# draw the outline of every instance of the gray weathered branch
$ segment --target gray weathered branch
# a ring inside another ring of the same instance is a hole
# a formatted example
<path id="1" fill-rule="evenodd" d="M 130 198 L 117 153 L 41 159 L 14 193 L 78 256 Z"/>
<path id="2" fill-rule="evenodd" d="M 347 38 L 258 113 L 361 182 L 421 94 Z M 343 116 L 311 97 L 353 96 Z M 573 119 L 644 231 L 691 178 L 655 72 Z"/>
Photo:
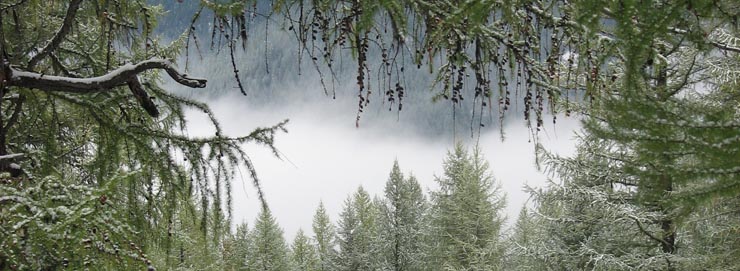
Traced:
<path id="1" fill-rule="evenodd" d="M 150 116 L 155 118 L 159 116 L 159 112 L 156 106 L 144 89 L 144 88 L 138 79 L 138 77 L 134 76 L 127 83 L 132 93 L 136 99 L 139 103 L 145 110 Z"/>
<path id="2" fill-rule="evenodd" d="M 92 93 L 109 90 L 115 87 L 125 85 L 134 77 L 139 74 L 148 70 L 157 69 L 163 69 L 177 82 L 188 87 L 199 88 L 205 88 L 207 79 L 193 78 L 179 72 L 169 60 L 161 59 L 151 59 L 134 64 L 128 64 L 120 67 L 105 75 L 89 78 L 76 78 L 56 76 L 51 76 L 33 72 L 23 71 L 7 65 L 5 73 L 10 80 L 6 86 L 10 86 L 39 89 L 46 91 L 59 91 L 75 93 Z"/>

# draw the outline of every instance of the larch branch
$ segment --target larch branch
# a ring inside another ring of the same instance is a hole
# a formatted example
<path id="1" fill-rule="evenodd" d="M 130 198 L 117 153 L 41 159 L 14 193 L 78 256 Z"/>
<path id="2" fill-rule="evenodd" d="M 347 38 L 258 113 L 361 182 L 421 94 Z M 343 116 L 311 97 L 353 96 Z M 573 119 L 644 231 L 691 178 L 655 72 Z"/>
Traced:
<path id="1" fill-rule="evenodd" d="M 738 47 L 732 46 L 728 44 L 722 43 L 715 41 L 710 41 L 710 45 L 711 44 L 716 47 L 723 50 L 730 51 L 738 53 L 740 53 L 740 47 Z"/>
<path id="2" fill-rule="evenodd" d="M 179 72 L 174 66 L 171 61 L 163 59 L 151 59 L 134 64 L 128 64 L 120 67 L 105 75 L 88 78 L 76 78 L 56 76 L 51 76 L 38 73 L 19 70 L 13 67 L 7 67 L 5 73 L 11 79 L 7 86 L 12 86 L 38 89 L 46 91 L 58 91 L 74 93 L 94 93 L 109 90 L 115 87 L 125 85 L 134 77 L 143 72 L 155 69 L 163 69 L 177 82 L 183 85 L 194 88 L 205 88 L 207 79 L 193 78 Z"/>
<path id="3" fill-rule="evenodd" d="M 29 60 L 28 65 L 28 69 L 31 70 L 45 57 L 50 53 L 54 51 L 61 43 L 66 35 L 70 32 L 82 0 L 72 0 L 69 5 L 64 19 L 62 25 L 59 30 L 52 39 L 39 53 L 35 55 Z"/>
<path id="4" fill-rule="evenodd" d="M 636 217 L 631 215 L 629 217 L 633 219 L 637 224 L 638 227 L 640 231 L 651 239 L 658 242 L 662 244 L 668 244 L 668 242 L 661 238 L 656 237 L 645 229 L 642 224 L 640 220 Z"/>
<path id="5" fill-rule="evenodd" d="M 139 103 L 145 110 L 150 116 L 155 118 L 159 116 L 159 112 L 156 106 L 150 97 L 144 89 L 137 76 L 133 76 L 127 83 L 130 90 Z"/>

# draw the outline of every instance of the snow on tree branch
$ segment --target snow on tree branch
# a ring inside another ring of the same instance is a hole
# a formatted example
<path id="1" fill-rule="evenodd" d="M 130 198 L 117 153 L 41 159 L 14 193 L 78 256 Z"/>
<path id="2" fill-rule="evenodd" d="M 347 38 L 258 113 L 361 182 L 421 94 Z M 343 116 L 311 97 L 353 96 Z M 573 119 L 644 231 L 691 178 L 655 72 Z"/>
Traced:
<path id="1" fill-rule="evenodd" d="M 22 158 L 26 155 L 23 153 L 14 153 L 16 154 L 12 154 L 0 155 L 0 160 L 10 160 L 20 158 Z"/>
<path id="2" fill-rule="evenodd" d="M 51 40 L 39 53 L 35 55 L 29 60 L 28 67 L 29 70 L 33 70 L 36 65 L 40 61 L 45 57 L 56 49 L 61 43 L 64 38 L 70 31 L 74 22 L 76 15 L 77 11 L 79 8 L 82 0 L 72 0 L 69 5 L 63 22 L 59 30 Z"/>
<path id="3" fill-rule="evenodd" d="M 132 77 L 148 70 L 157 69 L 163 69 L 177 82 L 183 85 L 194 88 L 205 88 L 207 79 L 193 78 L 179 72 L 174 66 L 171 61 L 163 59 L 151 59 L 134 64 L 130 64 L 124 65 L 109 73 L 101 76 L 89 78 L 76 78 L 56 76 L 51 76 L 38 73 L 19 70 L 13 67 L 7 66 L 6 74 L 10 81 L 6 86 L 12 86 L 30 88 L 34 88 L 46 91 L 60 91 L 76 93 L 91 93 L 105 91 L 118 86 L 126 85 Z"/>

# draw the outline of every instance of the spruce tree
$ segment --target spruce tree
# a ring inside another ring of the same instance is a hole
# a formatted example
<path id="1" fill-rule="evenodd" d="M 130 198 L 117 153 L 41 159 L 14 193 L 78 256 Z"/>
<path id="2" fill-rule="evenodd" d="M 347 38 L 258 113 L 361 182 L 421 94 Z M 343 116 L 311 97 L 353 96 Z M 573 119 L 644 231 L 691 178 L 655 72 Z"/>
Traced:
<path id="1" fill-rule="evenodd" d="M 282 230 L 279 226 L 268 208 L 264 208 L 258 216 L 254 224 L 255 225 L 251 233 L 251 246 L 252 250 L 249 252 L 248 263 L 248 270 L 253 271 L 286 271 L 290 270 L 290 266 L 289 251 L 284 239 Z"/>
<path id="2" fill-rule="evenodd" d="M 538 242 L 547 238 L 543 233 L 543 228 L 539 221 L 531 212 L 525 204 L 521 209 L 516 222 L 507 239 L 506 265 L 504 270 L 548 270 L 539 257 L 530 255 L 528 250 L 536 247 Z"/>
<path id="3" fill-rule="evenodd" d="M 423 222 L 422 218 L 426 208 L 425 198 L 418 182 L 412 175 L 405 179 L 396 160 L 395 160 L 385 187 L 385 197 L 380 204 L 380 239 L 378 243 L 382 246 L 380 249 L 385 257 L 383 261 L 384 269 L 391 270 L 422 270 L 422 232 Z"/>
<path id="4" fill-rule="evenodd" d="M 222 243 L 223 248 L 224 270 L 247 270 L 247 262 L 248 254 L 250 251 L 250 246 L 249 231 L 247 223 L 238 223 L 235 232 L 227 236 Z"/>
<path id="5" fill-rule="evenodd" d="M 501 213 L 505 205 L 504 196 L 489 171 L 489 166 L 478 149 L 474 149 L 472 154 L 467 152 L 461 144 L 457 144 L 454 150 L 449 152 L 444 162 L 444 176 L 436 178 L 440 190 L 432 192 L 431 226 L 432 242 L 430 257 L 430 267 L 437 270 L 452 269 L 485 270 L 502 269 L 503 247 L 501 243 L 501 228 L 505 218 Z"/>
<path id="6" fill-rule="evenodd" d="M 335 248 L 336 242 L 336 235 L 335 228 L 326 212 L 323 202 L 320 202 L 313 219 L 312 227 L 314 234 L 313 240 L 315 245 L 319 262 L 317 270 L 324 271 L 334 270 L 333 265 L 334 258 L 337 256 Z"/>
<path id="7" fill-rule="evenodd" d="M 377 244 L 378 235 L 377 228 L 377 208 L 371 199 L 369 194 L 360 186 L 357 191 L 347 199 L 340 217 L 338 233 L 339 254 L 335 262 L 339 270 L 373 270 L 377 269 L 379 264 Z"/>
<path id="8" fill-rule="evenodd" d="M 319 270 L 319 260 L 315 247 L 311 244 L 310 240 L 304 233 L 301 228 L 299 229 L 292 244 L 291 249 L 292 270 L 301 271 L 315 271 Z"/>
<path id="9" fill-rule="evenodd" d="M 349 195 L 345 201 L 341 212 L 339 218 L 337 230 L 337 242 L 339 250 L 334 262 L 338 270 L 342 271 L 355 270 L 360 267 L 356 259 L 356 233 L 359 224 L 353 202 L 353 195 Z"/>

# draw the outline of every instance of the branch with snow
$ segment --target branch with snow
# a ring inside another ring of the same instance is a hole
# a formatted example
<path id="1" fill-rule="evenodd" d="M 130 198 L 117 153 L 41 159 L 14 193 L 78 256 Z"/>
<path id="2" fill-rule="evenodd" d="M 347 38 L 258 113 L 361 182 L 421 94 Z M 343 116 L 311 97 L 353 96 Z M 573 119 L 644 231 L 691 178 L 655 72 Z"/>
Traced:
<path id="1" fill-rule="evenodd" d="M 736 47 L 726 44 L 715 41 L 709 41 L 712 45 L 720 49 L 728 51 L 732 51 L 735 52 L 740 53 L 740 47 Z"/>
<path id="2" fill-rule="evenodd" d="M 639 230 L 648 237 L 653 240 L 665 245 L 668 245 L 668 242 L 666 240 L 657 237 L 648 231 L 644 228 L 642 223 L 639 218 L 633 215 L 628 216 L 634 220 L 637 224 Z"/>
<path id="3" fill-rule="evenodd" d="M 0 6 L 0 12 L 4 12 L 7 10 L 12 9 L 18 6 L 19 6 L 27 1 L 28 0 L 19 0 L 14 3 L 5 4 L 4 6 Z"/>
<path id="4" fill-rule="evenodd" d="M 72 0 L 69 5 L 64 18 L 62 25 L 59 30 L 51 40 L 39 53 L 35 55 L 29 60 L 28 67 L 29 70 L 33 70 L 36 65 L 40 61 L 45 57 L 56 49 L 61 43 L 64 38 L 70 31 L 74 22 L 76 15 L 77 11 L 79 8 L 82 0 Z"/>
<path id="5" fill-rule="evenodd" d="M 18 177 L 24 175 L 28 175 L 21 167 L 20 165 L 10 161 L 18 160 L 25 157 L 25 153 L 17 153 L 11 154 L 0 155 L 0 172 L 5 172 L 10 173 L 11 177 Z"/>
<path id="6" fill-rule="evenodd" d="M 740 38 L 735 36 L 723 28 L 718 28 L 709 34 L 707 38 L 710 44 L 711 44 L 717 48 L 722 50 L 735 52 L 736 53 L 740 53 Z"/>
<path id="7" fill-rule="evenodd" d="M 26 155 L 23 153 L 14 153 L 16 154 L 12 154 L 0 155 L 0 160 L 14 160 L 18 158 L 22 158 Z"/>
<path id="8" fill-rule="evenodd" d="M 163 59 L 151 59 L 135 64 L 130 64 L 124 65 L 116 69 L 105 75 L 89 78 L 76 78 L 56 76 L 51 76 L 38 73 L 19 70 L 13 67 L 7 66 L 6 76 L 11 79 L 6 86 L 11 86 L 40 89 L 46 91 L 59 91 L 75 93 L 92 93 L 109 90 L 115 87 L 125 85 L 134 77 L 143 72 L 155 69 L 163 69 L 177 82 L 188 87 L 199 88 L 205 88 L 207 79 L 193 78 L 179 72 L 174 66 L 171 61 Z"/>

